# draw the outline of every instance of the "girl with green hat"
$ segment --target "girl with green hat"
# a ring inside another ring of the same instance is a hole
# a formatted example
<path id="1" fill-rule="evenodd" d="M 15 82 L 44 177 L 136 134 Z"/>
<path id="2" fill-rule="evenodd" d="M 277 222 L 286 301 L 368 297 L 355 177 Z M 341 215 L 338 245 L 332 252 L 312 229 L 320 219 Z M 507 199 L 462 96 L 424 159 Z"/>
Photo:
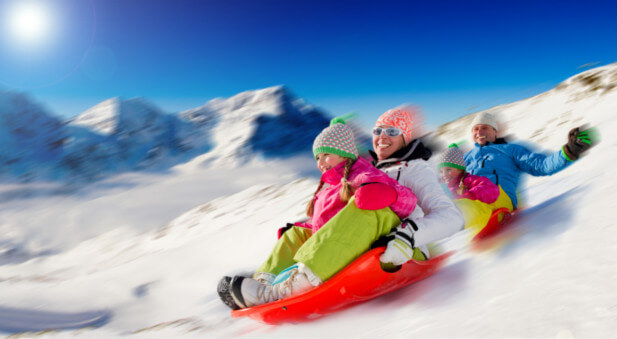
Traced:
<path id="1" fill-rule="evenodd" d="M 358 156 L 352 132 L 342 119 L 336 118 L 314 140 L 313 151 L 319 169 L 322 173 L 319 184 L 307 207 L 308 222 L 296 222 L 279 234 L 280 237 L 270 255 L 251 278 L 239 276 L 222 278 L 217 290 L 223 302 L 233 309 L 249 307 L 271 302 L 307 291 L 327 280 L 370 248 L 371 244 L 401 223 L 400 219 L 410 214 L 415 207 L 417 199 L 410 189 L 402 185 Z M 283 281 L 273 285 L 274 278 L 284 271 Z"/>
<path id="2" fill-rule="evenodd" d="M 463 158 L 464 154 L 454 143 L 449 148 L 442 153 L 437 167 L 440 174 L 440 181 L 445 184 L 455 200 L 455 204 L 463 214 L 466 229 L 472 229 L 472 236 L 478 233 L 487 223 L 491 215 L 493 209 L 491 205 L 497 200 L 500 194 L 500 188 L 485 177 L 481 176 L 471 175 L 465 171 L 465 163 Z"/>

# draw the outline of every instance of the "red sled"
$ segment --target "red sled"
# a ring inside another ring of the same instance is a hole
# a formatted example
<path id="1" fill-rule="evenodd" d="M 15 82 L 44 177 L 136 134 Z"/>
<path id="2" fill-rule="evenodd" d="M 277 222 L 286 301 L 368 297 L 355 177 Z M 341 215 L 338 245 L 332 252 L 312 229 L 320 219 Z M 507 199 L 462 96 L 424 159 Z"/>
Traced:
<path id="1" fill-rule="evenodd" d="M 411 260 L 403 265 L 395 272 L 386 272 L 382 270 L 378 257 L 385 251 L 385 246 L 368 251 L 323 284 L 302 294 L 270 303 L 253 307 L 231 311 L 232 317 L 240 317 L 247 316 L 255 320 L 268 324 L 293 323 L 310 321 L 374 298 L 417 282 L 433 274 L 442 267 L 452 252 L 445 253 L 426 261 Z"/>

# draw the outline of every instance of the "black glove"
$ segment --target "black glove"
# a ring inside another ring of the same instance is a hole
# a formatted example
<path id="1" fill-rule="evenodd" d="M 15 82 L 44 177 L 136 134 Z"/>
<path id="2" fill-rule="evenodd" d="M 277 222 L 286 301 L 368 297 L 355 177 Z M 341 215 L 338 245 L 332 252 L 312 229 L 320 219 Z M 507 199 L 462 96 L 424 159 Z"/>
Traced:
<path id="1" fill-rule="evenodd" d="M 277 234 L 279 240 L 283 234 L 292 227 L 295 225 L 292 223 L 287 223 L 286 226 L 279 228 L 278 232 Z"/>
<path id="2" fill-rule="evenodd" d="M 593 146 L 594 141 L 594 133 L 593 129 L 589 129 L 580 131 L 580 126 L 571 130 L 568 135 L 568 142 L 564 145 L 562 149 L 564 154 L 568 160 L 573 161 L 577 160 L 582 153 L 586 151 Z"/>

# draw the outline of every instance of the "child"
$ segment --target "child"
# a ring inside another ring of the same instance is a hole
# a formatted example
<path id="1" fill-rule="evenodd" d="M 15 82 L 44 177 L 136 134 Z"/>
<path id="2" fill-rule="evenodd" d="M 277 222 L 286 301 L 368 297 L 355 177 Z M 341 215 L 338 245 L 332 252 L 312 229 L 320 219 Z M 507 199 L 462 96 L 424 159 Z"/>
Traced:
<path id="1" fill-rule="evenodd" d="M 282 233 L 268 259 L 258 269 L 252 278 L 237 276 L 233 278 L 224 277 L 219 284 L 218 291 L 223 302 L 233 309 L 255 306 L 299 294 L 321 284 L 369 249 L 371 244 L 400 223 L 400 219 L 410 214 L 415 207 L 417 198 L 409 189 L 375 168 L 367 161 L 358 157 L 351 130 L 339 119 L 334 119 L 329 127 L 323 130 L 315 140 L 313 150 L 318 168 L 322 173 L 319 185 L 307 207 L 307 215 L 311 218 L 309 223 L 298 223 Z M 292 270 L 286 270 L 287 279 L 275 285 L 270 284 L 277 275 L 290 266 Z"/>
<path id="2" fill-rule="evenodd" d="M 454 144 L 442 153 L 438 167 L 440 175 L 440 181 L 447 185 L 448 190 L 452 193 L 455 203 L 462 213 L 465 220 L 465 227 L 473 230 L 472 236 L 477 234 L 487 223 L 491 215 L 493 208 L 492 204 L 496 202 L 500 194 L 500 188 L 485 177 L 481 176 L 471 175 L 465 171 L 465 164 L 463 158 L 463 152 Z"/>

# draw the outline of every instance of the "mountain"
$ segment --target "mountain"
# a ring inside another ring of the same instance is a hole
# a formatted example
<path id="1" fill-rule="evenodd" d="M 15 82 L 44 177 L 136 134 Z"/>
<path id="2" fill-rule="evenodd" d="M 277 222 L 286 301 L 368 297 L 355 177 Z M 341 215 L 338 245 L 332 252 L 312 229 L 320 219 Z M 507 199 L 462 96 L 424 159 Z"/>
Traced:
<path id="1" fill-rule="evenodd" d="M 68 122 L 71 138 L 66 147 L 67 164 L 77 173 L 83 173 L 93 169 L 98 171 L 102 169 L 110 171 L 145 169 L 158 165 L 175 164 L 174 158 L 189 150 L 182 145 L 182 138 L 180 132 L 189 127 L 173 115 L 165 113 L 144 99 L 140 98 L 127 99 L 111 98 L 91 108 Z M 207 147 L 200 150 L 205 152 Z"/>
<path id="2" fill-rule="evenodd" d="M 315 136 L 328 124 L 330 119 L 326 114 L 296 98 L 284 87 L 278 86 L 259 90 L 244 92 L 227 99 L 215 99 L 200 107 L 176 114 L 165 113 L 153 104 L 142 98 L 125 99 L 113 98 L 100 103 L 66 122 L 59 120 L 31 101 L 23 94 L 5 93 L 0 94 L 0 130 L 7 130 L 2 134 L 5 147 L 0 155 L 0 161 L 4 164 L 2 172 L 7 176 L 24 180 L 36 178 L 51 179 L 61 178 L 90 180 L 98 179 L 114 173 L 139 170 L 163 170 L 205 154 L 201 162 L 206 165 L 223 164 L 241 165 L 256 159 L 284 158 L 298 154 L 309 154 Z"/>
<path id="3" fill-rule="evenodd" d="M 23 93 L 9 92 L 0 92 L 0 145 L 0 176 L 18 178 L 22 180 L 30 180 L 44 173 L 48 175 L 51 168 L 55 167 L 57 163 L 62 157 L 63 144 L 66 137 L 65 126 L 61 120 L 52 116 L 41 106 Z"/>
<path id="4" fill-rule="evenodd" d="M 259 90 L 244 92 L 227 99 L 215 99 L 200 107 L 180 113 L 181 117 L 202 129 L 211 131 L 212 143 L 216 146 L 204 157 L 203 162 L 228 163 L 243 163 L 256 157 L 273 158 L 280 158 L 301 153 L 310 154 L 313 141 L 322 129 L 328 126 L 330 118 L 323 112 L 295 97 L 283 86 L 278 86 Z"/>

